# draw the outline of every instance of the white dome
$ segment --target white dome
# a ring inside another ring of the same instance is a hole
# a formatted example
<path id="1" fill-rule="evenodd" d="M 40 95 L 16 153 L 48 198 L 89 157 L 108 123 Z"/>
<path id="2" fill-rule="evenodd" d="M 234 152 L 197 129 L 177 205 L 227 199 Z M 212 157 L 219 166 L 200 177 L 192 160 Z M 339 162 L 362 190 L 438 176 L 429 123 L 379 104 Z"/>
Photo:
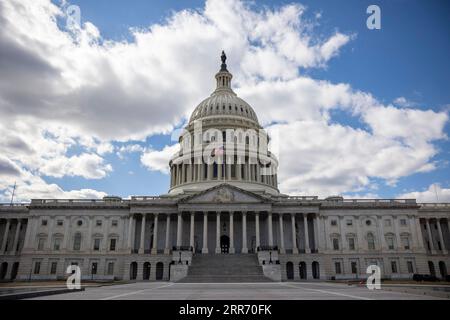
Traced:
<path id="1" fill-rule="evenodd" d="M 258 120 L 256 114 L 253 109 L 249 104 L 239 97 L 231 90 L 217 90 L 212 95 L 201 102 L 195 109 L 192 114 L 189 122 L 191 123 L 196 120 L 211 116 L 237 116 L 246 118 L 258 124 Z"/>

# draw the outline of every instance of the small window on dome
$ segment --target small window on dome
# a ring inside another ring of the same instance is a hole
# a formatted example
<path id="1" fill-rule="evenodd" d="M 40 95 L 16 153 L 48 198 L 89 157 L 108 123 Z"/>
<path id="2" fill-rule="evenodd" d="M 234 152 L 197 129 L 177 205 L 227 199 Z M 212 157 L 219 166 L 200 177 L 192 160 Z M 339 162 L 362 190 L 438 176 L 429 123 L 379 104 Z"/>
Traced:
<path id="1" fill-rule="evenodd" d="M 236 105 L 235 107 L 235 111 L 238 111 L 238 109 Z"/>
<path id="2" fill-rule="evenodd" d="M 241 112 L 243 112 L 243 108 L 241 106 Z"/>
<path id="3" fill-rule="evenodd" d="M 229 106 L 229 110 L 231 111 L 232 110 L 232 106 L 230 104 Z"/>
<path id="4" fill-rule="evenodd" d="M 223 105 L 223 110 L 225 110 L 225 105 Z"/>

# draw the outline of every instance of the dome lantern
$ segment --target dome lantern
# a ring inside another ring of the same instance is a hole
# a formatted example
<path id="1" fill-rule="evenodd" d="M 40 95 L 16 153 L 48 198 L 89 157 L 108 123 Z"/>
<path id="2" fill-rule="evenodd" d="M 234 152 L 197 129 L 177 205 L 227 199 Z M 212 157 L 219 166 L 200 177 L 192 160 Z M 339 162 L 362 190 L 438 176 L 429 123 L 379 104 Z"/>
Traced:
<path id="1" fill-rule="evenodd" d="M 215 75 L 215 76 L 217 83 L 216 91 L 221 90 L 225 90 L 232 91 L 231 86 L 231 84 L 232 74 L 227 70 L 226 59 L 227 58 L 224 51 L 222 51 L 221 60 L 222 62 L 220 71 Z"/>

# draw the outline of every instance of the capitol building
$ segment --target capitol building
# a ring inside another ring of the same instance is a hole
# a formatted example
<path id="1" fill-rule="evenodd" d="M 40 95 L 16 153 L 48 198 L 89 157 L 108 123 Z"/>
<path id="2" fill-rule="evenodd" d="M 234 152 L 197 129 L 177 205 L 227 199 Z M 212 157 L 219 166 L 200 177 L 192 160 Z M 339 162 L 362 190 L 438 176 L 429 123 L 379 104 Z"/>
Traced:
<path id="1" fill-rule="evenodd" d="M 215 76 L 216 90 L 196 107 L 179 141 L 180 149 L 170 160 L 170 188 L 166 194 L 158 196 L 133 196 L 129 199 L 111 196 L 100 199 L 32 199 L 28 204 L 0 204 L 0 280 L 48 280 L 67 279 L 67 266 L 78 265 L 84 280 L 114 280 L 204 282 L 229 282 L 362 279 L 367 278 L 366 270 L 369 265 L 378 265 L 385 279 L 410 279 L 415 274 L 425 274 L 445 278 L 450 270 L 450 203 L 417 203 L 415 199 L 346 199 L 337 195 L 321 199 L 316 196 L 290 196 L 279 192 L 277 171 L 279 165 L 277 157 L 267 149 L 270 138 L 260 124 L 255 110 L 232 90 L 232 74 L 227 70 L 226 57 L 222 52 L 220 71 Z"/>

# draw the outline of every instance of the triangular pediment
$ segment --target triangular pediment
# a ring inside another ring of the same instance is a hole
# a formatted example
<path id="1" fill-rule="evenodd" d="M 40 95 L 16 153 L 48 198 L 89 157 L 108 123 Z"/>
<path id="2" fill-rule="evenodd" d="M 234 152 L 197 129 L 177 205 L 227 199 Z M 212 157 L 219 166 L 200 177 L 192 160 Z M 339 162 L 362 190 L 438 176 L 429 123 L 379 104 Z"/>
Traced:
<path id="1" fill-rule="evenodd" d="M 219 185 L 182 199 L 180 202 L 187 203 L 257 203 L 268 202 L 268 199 L 252 192 L 247 191 L 231 185 L 226 184 Z"/>

